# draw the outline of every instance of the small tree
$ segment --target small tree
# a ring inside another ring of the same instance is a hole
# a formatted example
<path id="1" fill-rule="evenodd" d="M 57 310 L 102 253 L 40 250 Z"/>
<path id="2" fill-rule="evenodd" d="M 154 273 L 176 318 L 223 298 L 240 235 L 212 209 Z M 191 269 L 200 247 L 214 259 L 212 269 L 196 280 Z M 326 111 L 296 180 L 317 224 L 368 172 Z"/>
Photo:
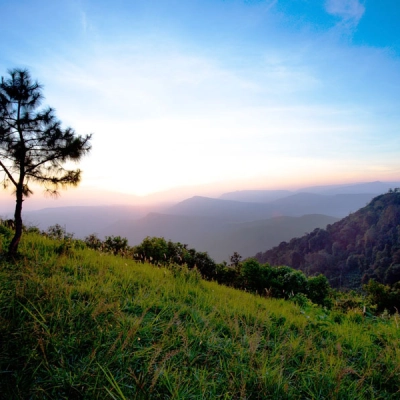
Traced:
<path id="1" fill-rule="evenodd" d="M 74 235 L 73 233 L 67 233 L 65 228 L 63 227 L 59 224 L 54 224 L 56 225 L 49 226 L 46 232 L 45 231 L 46 234 L 49 238 L 61 240 L 66 239 L 72 239 Z"/>
<path id="2" fill-rule="evenodd" d="M 4 173 L 3 184 L 5 188 L 11 183 L 15 190 L 16 204 L 14 217 L 15 221 L 15 234 L 9 246 L 9 255 L 16 254 L 22 233 L 22 205 L 24 198 L 33 193 L 28 185 L 32 182 L 42 184 L 50 194 L 57 195 L 59 187 L 77 186 L 81 178 L 81 173 L 80 169 L 70 170 L 65 169 L 63 165 L 69 161 L 79 161 L 81 157 L 89 152 L 91 135 L 77 136 L 71 128 L 61 129 L 61 123 L 56 117 L 53 108 L 38 109 L 43 98 L 42 93 L 42 86 L 37 82 L 33 82 L 28 70 L 15 69 L 8 72 L 10 76 L 7 80 L 2 77 L 0 88 L 0 168 Z"/>
<path id="3" fill-rule="evenodd" d="M 84 238 L 84 242 L 86 245 L 88 247 L 92 249 L 98 250 L 101 249 L 102 245 L 102 241 L 98 237 L 96 233 L 93 233 Z"/>
<path id="4" fill-rule="evenodd" d="M 308 278 L 307 287 L 307 296 L 313 303 L 322 305 L 325 303 L 330 291 L 330 286 L 328 280 L 324 274 L 320 274 L 317 276 Z"/>
<path id="5" fill-rule="evenodd" d="M 122 236 L 106 236 L 106 240 L 104 242 L 105 247 L 108 251 L 113 252 L 114 255 L 121 254 L 128 250 L 128 240 L 125 238 L 120 237 Z"/>
<path id="6" fill-rule="evenodd" d="M 232 256 L 230 256 L 231 265 L 235 267 L 236 268 L 238 268 L 240 263 L 242 259 L 242 257 L 239 253 L 235 251 Z"/>
<path id="7" fill-rule="evenodd" d="M 243 280 L 243 287 L 251 291 L 256 291 L 261 294 L 265 287 L 264 283 L 262 267 L 257 260 L 253 259 L 248 259 L 242 263 L 242 267 L 240 273 Z M 230 260 L 232 261 L 233 256 Z"/>

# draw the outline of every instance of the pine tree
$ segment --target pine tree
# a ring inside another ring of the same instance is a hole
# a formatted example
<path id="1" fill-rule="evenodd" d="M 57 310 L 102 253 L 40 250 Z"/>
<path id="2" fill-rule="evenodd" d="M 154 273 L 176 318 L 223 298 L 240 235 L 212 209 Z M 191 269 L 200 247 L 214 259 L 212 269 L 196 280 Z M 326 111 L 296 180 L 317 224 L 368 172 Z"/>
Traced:
<path id="1" fill-rule="evenodd" d="M 63 129 L 52 108 L 38 109 L 43 98 L 42 87 L 37 81 L 32 81 L 29 71 L 21 69 L 10 70 L 8 79 L 2 78 L 0 86 L 0 168 L 4 173 L 3 184 L 5 188 L 11 184 L 15 188 L 16 204 L 14 217 L 15 221 L 15 234 L 10 244 L 9 255 L 16 255 L 22 232 L 22 206 L 24 199 L 32 193 L 29 185 L 34 182 L 44 186 L 46 191 L 53 195 L 57 194 L 60 187 L 77 186 L 81 179 L 81 169 L 70 170 L 64 169 L 64 164 L 69 161 L 79 161 L 83 155 L 87 154 L 91 148 L 90 143 L 91 135 L 77 136 L 72 128 Z"/>

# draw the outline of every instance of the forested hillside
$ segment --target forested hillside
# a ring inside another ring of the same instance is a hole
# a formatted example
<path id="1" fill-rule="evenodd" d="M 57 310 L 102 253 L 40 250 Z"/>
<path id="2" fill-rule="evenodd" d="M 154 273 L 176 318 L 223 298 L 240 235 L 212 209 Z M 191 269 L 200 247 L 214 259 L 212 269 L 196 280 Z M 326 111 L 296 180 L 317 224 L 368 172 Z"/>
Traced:
<path id="1" fill-rule="evenodd" d="M 324 229 L 316 229 L 312 232 L 300 238 L 292 239 L 289 243 L 283 242 L 278 246 L 265 252 L 256 254 L 255 258 L 262 263 L 269 263 L 273 265 L 288 265 L 294 268 L 299 269 L 310 275 L 322 273 L 327 276 L 332 286 L 341 287 L 357 288 L 371 279 L 387 284 L 392 285 L 400 280 L 400 192 L 396 190 L 383 195 L 375 197 L 367 206 Z"/>

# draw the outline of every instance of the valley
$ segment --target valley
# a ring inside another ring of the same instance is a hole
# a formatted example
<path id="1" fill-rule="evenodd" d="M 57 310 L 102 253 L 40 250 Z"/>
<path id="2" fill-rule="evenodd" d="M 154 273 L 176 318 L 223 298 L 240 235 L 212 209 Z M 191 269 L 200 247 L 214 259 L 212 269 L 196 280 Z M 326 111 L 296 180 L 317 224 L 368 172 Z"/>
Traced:
<path id="1" fill-rule="evenodd" d="M 27 225 L 36 225 L 43 230 L 58 223 L 77 238 L 83 238 L 90 234 L 95 233 L 101 238 L 112 235 L 126 237 L 131 246 L 139 244 L 146 236 L 160 236 L 173 241 L 184 243 L 199 250 L 208 252 L 217 262 L 228 261 L 233 252 L 238 252 L 244 257 L 250 257 L 261 251 L 265 251 L 280 243 L 312 231 L 316 228 L 324 228 L 364 206 L 375 196 L 400 185 L 398 182 L 372 182 L 350 185 L 319 186 L 295 191 L 284 190 L 249 190 L 224 193 L 218 198 L 195 196 L 183 200 L 175 204 L 155 203 L 151 205 L 119 205 L 56 207 L 23 212 Z"/>

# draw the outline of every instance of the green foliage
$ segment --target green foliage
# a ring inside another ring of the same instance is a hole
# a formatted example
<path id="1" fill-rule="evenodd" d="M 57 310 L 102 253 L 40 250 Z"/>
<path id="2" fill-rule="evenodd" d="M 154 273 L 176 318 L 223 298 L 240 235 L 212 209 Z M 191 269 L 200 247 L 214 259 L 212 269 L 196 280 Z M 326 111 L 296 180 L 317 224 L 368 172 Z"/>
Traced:
<path id="1" fill-rule="evenodd" d="M 102 242 L 95 233 L 93 233 L 84 238 L 84 242 L 86 245 L 88 247 L 95 250 L 101 250 L 103 244 Z"/>
<path id="2" fill-rule="evenodd" d="M 227 265 L 226 263 L 216 264 L 215 276 L 215 280 L 221 284 L 228 286 L 237 287 L 243 287 L 242 278 L 238 270 L 232 267 Z"/>
<path id="3" fill-rule="evenodd" d="M 373 307 L 362 294 L 357 292 L 353 290 L 349 291 L 342 291 L 332 290 L 330 294 L 330 299 L 332 303 L 332 309 L 336 311 L 343 312 L 348 312 L 354 310 L 361 310 L 366 313 L 372 316 L 371 312 Z M 366 309 L 368 305 L 368 310 Z"/>
<path id="4" fill-rule="evenodd" d="M 262 267 L 256 260 L 252 259 L 248 259 L 243 263 L 241 267 L 240 272 L 242 279 L 242 284 L 246 289 L 257 292 L 261 294 L 267 286 L 267 284 L 263 272 L 264 272 Z"/>
<path id="5" fill-rule="evenodd" d="M 327 298 L 329 294 L 330 286 L 325 276 L 321 275 L 314 277 L 308 278 L 301 272 L 286 266 L 272 267 L 268 264 L 261 265 L 254 259 L 248 259 L 242 263 L 240 274 L 242 279 L 239 281 L 244 289 L 254 292 L 278 298 L 290 298 L 299 294 L 302 294 L 316 304 L 323 305 L 329 302 Z"/>
<path id="6" fill-rule="evenodd" d="M 235 267 L 236 268 L 238 268 L 240 263 L 241 263 L 242 257 L 238 252 L 234 252 L 232 256 L 230 257 L 231 265 Z"/>
<path id="7" fill-rule="evenodd" d="M 162 237 L 146 237 L 139 246 L 134 246 L 133 251 L 135 259 L 149 262 L 156 265 L 168 265 L 172 264 L 181 265 L 185 265 L 190 269 L 196 268 L 204 278 L 210 279 L 215 277 L 217 268 L 216 264 L 209 256 L 207 252 L 198 252 L 194 249 L 188 249 L 187 246 L 179 242 L 175 243 L 171 241 L 167 241 Z"/>
<path id="8" fill-rule="evenodd" d="M 298 293 L 289 299 L 292 301 L 296 304 L 300 306 L 301 308 L 305 308 L 310 307 L 312 303 L 311 303 L 310 299 L 304 294 L 302 293 Z"/>
<path id="9" fill-rule="evenodd" d="M 216 276 L 216 265 L 207 252 L 198 252 L 194 249 L 190 249 L 184 253 L 184 257 L 183 259 L 190 269 L 197 268 L 198 270 L 204 278 L 211 279 Z"/>
<path id="10" fill-rule="evenodd" d="M 308 278 L 307 287 L 307 296 L 313 303 L 322 305 L 326 305 L 327 299 L 330 292 L 330 286 L 327 279 L 324 275 L 320 274 L 320 275 L 313 277 Z"/>
<path id="11" fill-rule="evenodd" d="M 46 399 L 255 399 L 397 399 L 400 383 L 400 339 L 399 316 L 366 317 L 359 307 L 346 312 L 326 310 L 310 304 L 304 294 L 295 294 L 291 303 L 280 299 L 267 299 L 200 279 L 197 269 L 155 268 L 150 265 L 78 247 L 72 253 L 58 254 L 55 250 L 61 241 L 34 234 L 25 234 L 21 244 L 22 257 L 11 263 L 4 258 L 0 258 L 0 392 L 2 398 L 13 399 L 41 398 Z M 284 276 L 291 271 L 283 267 L 276 276 Z"/>
<path id="12" fill-rule="evenodd" d="M 40 234 L 41 233 L 40 229 L 36 226 L 29 226 L 25 228 L 25 232 L 30 233 Z"/>
<path id="13" fill-rule="evenodd" d="M 51 226 L 50 225 L 45 233 L 49 238 L 62 240 L 65 239 L 70 239 L 74 238 L 72 233 L 67 233 L 65 229 L 65 228 L 58 224 L 54 224 L 56 225 Z"/>
<path id="14" fill-rule="evenodd" d="M 156 264 L 162 264 L 164 265 L 170 262 L 176 262 L 177 257 L 180 257 L 182 253 L 180 251 L 178 243 L 175 247 L 172 242 L 168 243 L 164 238 L 160 237 L 146 237 L 140 245 L 134 247 L 133 251 L 134 251 L 136 259 L 140 259 L 146 261 Z"/>
<path id="15" fill-rule="evenodd" d="M 386 270 L 384 279 L 385 283 L 386 283 L 390 285 L 394 285 L 395 283 L 400 282 L 400 264 L 393 264 Z"/>
<path id="16" fill-rule="evenodd" d="M 267 264 L 261 265 L 254 259 L 248 259 L 241 263 L 241 257 L 236 251 L 231 258 L 232 265 L 222 264 L 218 265 L 204 252 L 198 252 L 179 242 L 175 243 L 162 237 L 146 237 L 139 245 L 129 248 L 126 240 L 119 237 L 107 237 L 103 243 L 94 233 L 85 238 L 85 242 L 88 247 L 99 250 L 104 250 L 116 254 L 132 255 L 135 260 L 149 263 L 159 266 L 165 266 L 173 270 L 179 270 L 183 267 L 189 270 L 195 269 L 205 279 L 212 279 L 222 284 L 257 293 L 261 295 L 287 299 L 301 292 L 315 303 L 328 305 L 329 301 L 327 299 L 330 287 L 326 279 L 322 276 L 309 280 L 301 271 L 297 271 L 287 266 L 273 267 Z"/>
<path id="17" fill-rule="evenodd" d="M 123 254 L 128 250 L 128 240 L 125 238 L 120 237 L 122 236 L 106 236 L 106 238 L 103 244 L 104 246 L 104 250 L 108 251 L 114 254 L 114 255 Z"/>
<path id="18" fill-rule="evenodd" d="M 0 224 L 0 252 L 9 247 L 12 237 L 14 233 L 11 229 L 7 227 L 2 224 Z"/>
<path id="19" fill-rule="evenodd" d="M 283 290 L 285 294 L 288 293 L 293 296 L 298 293 L 304 293 L 307 289 L 307 279 L 301 271 L 297 271 L 293 270 L 293 271 L 286 273 L 283 277 Z"/>
<path id="20" fill-rule="evenodd" d="M 371 279 L 363 288 L 366 292 L 369 298 L 370 302 L 376 306 L 378 311 L 382 311 L 386 310 L 392 313 L 396 312 L 398 313 L 400 309 L 400 284 L 396 287 L 391 288 L 390 286 L 379 283 Z"/>
<path id="21" fill-rule="evenodd" d="M 6 238 L 8 238 L 12 237 L 13 233 L 12 229 L 9 228 L 1 224 L 0 225 L 0 235 L 1 235 Z"/>

